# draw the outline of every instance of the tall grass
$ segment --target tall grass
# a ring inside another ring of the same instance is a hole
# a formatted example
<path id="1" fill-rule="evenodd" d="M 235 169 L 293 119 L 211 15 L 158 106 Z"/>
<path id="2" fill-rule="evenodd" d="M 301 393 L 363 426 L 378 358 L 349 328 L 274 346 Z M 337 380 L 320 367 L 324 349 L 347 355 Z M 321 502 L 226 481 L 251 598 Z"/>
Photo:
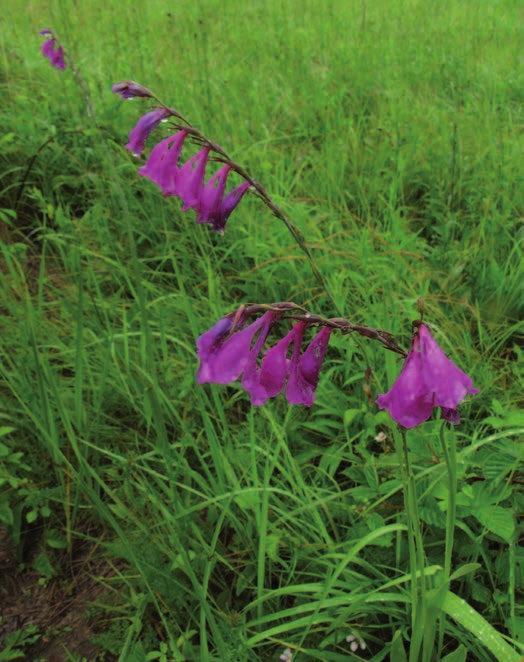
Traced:
<path id="1" fill-rule="evenodd" d="M 522 6 L 520 2 L 378 0 L 374 2 L 217 2 L 31 2 L 6 0 L 1 22 L 1 268 L 0 394 L 6 482 L 2 486 L 1 517 L 17 546 L 20 569 L 35 563 L 28 539 L 38 546 L 37 569 L 46 581 L 59 581 L 80 548 L 109 561 L 113 571 L 100 579 L 105 592 L 92 611 L 101 651 L 122 660 L 142 659 L 157 650 L 176 660 L 267 660 L 290 647 L 298 660 L 398 659 L 433 639 L 449 660 L 509 658 L 523 638 L 517 593 L 524 563 L 516 544 L 515 513 L 519 511 L 518 468 L 523 421 L 517 410 L 521 378 L 522 218 Z M 246 301 L 294 300 L 327 315 L 336 314 L 287 232 L 254 197 L 246 199 L 232 217 L 225 237 L 212 235 L 136 174 L 136 162 L 123 150 L 126 134 L 143 107 L 119 102 L 110 92 L 111 82 L 132 77 L 157 90 L 261 180 L 303 233 L 341 313 L 352 319 L 391 330 L 408 344 L 419 296 L 440 344 L 472 377 L 482 393 L 462 408 L 463 423 L 439 444 L 439 422 L 429 422 L 400 440 L 387 417 L 363 394 L 364 371 L 371 364 L 373 396 L 385 390 L 399 371 L 399 358 L 370 344 L 365 358 L 351 337 L 333 337 L 313 409 L 294 408 L 279 400 L 254 410 L 237 388 L 196 387 L 194 339 L 223 313 Z M 87 80 L 95 109 L 91 118 L 73 76 L 53 71 L 39 53 L 38 29 L 53 26 Z M 406 519 L 400 471 L 403 457 L 410 462 L 410 490 Z M 422 621 L 413 620 L 416 582 L 426 590 Z M 345 638 L 353 632 L 367 642 L 366 650 L 353 655 Z M 418 548 L 418 564 L 409 564 L 409 544 Z M 416 510 L 419 529 L 409 531 Z"/>

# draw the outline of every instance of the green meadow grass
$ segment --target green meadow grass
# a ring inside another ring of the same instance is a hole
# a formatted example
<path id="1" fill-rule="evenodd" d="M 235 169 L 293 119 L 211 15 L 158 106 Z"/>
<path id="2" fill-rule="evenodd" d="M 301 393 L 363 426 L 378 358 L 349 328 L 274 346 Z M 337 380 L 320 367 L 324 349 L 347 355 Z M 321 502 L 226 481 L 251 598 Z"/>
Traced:
<path id="1" fill-rule="evenodd" d="M 473 379 L 481 394 L 462 405 L 462 424 L 445 434 L 457 448 L 456 509 L 450 592 L 446 594 L 442 572 L 450 497 L 437 420 L 407 434 L 426 555 L 424 568 L 431 593 L 427 623 L 446 613 L 443 653 L 447 660 L 517 660 L 524 643 L 524 614 L 518 609 L 524 559 L 518 547 L 517 514 L 523 510 L 518 476 L 524 420 L 518 410 L 522 384 L 522 282 L 524 11 L 520 0 L 328 0 L 90 2 L 5 0 L 1 17 L 0 258 L 0 520 L 15 546 L 18 574 L 35 570 L 41 585 L 70 581 L 73 562 L 93 557 L 110 569 L 90 577 L 101 592 L 87 611 L 102 660 L 275 660 L 289 646 L 296 660 L 406 659 L 412 638 L 409 563 L 401 479 L 391 420 L 372 403 L 394 380 L 402 361 L 375 344 L 333 334 L 313 408 L 289 407 L 282 397 L 256 410 L 239 387 L 196 386 L 195 337 L 240 303 L 292 300 L 317 312 L 389 329 L 407 348 L 420 297 L 439 344 Z M 124 104 L 110 92 L 111 83 L 128 77 L 142 82 L 179 110 L 259 179 L 302 231 L 337 305 L 318 287 L 305 258 L 285 228 L 254 196 L 247 196 L 233 215 L 224 236 L 212 234 L 136 173 L 138 163 L 123 149 L 128 131 L 147 106 L 138 100 Z M 40 56 L 39 28 L 54 27 L 87 82 L 94 112 L 91 118 L 72 71 L 57 72 Z M 361 636 L 368 648 L 353 655 L 346 636 Z M 370 401 L 364 391 L 366 365 L 373 367 Z"/>

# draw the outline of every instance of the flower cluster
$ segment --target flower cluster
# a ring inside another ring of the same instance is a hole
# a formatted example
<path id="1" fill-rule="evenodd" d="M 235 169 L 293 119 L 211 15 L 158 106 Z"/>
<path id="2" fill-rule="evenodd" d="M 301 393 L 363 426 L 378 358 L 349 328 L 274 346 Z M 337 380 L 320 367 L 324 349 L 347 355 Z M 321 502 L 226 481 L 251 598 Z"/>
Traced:
<path id="1" fill-rule="evenodd" d="M 51 30 L 47 28 L 40 30 L 40 36 L 45 37 L 45 41 L 42 43 L 41 50 L 42 54 L 49 60 L 52 66 L 58 69 L 64 70 L 66 67 L 63 48 L 58 44 L 56 38 Z"/>
<path id="2" fill-rule="evenodd" d="M 320 372 L 329 341 L 331 328 L 323 327 L 302 351 L 304 333 L 309 323 L 304 320 L 298 321 L 286 335 L 266 351 L 264 357 L 260 359 L 269 331 L 282 314 L 277 310 L 269 310 L 253 322 L 246 325 L 246 315 L 242 310 L 236 315 L 224 317 L 197 339 L 197 352 L 200 363 L 197 376 L 198 383 L 229 384 L 240 378 L 243 387 L 250 397 L 252 405 L 260 406 L 284 391 L 289 403 L 308 406 L 313 405 Z"/>
<path id="3" fill-rule="evenodd" d="M 251 311 L 259 312 L 263 307 L 244 308 L 223 318 L 197 339 L 197 352 L 199 363 L 197 383 L 229 384 L 239 379 L 252 404 L 260 406 L 284 391 L 289 403 L 311 406 L 315 399 L 315 393 L 331 332 L 336 329 L 343 332 L 358 331 L 369 338 L 373 330 L 378 338 L 384 332 L 354 325 L 340 318 L 328 320 L 312 314 L 297 315 L 295 304 L 274 304 L 252 323 L 247 323 Z M 461 420 L 456 407 L 467 395 L 477 393 L 470 378 L 449 359 L 435 341 L 426 325 L 419 323 L 401 373 L 389 392 L 378 397 L 377 403 L 380 408 L 386 409 L 397 423 L 406 428 L 414 427 L 429 419 L 434 409 L 440 407 L 443 418 L 454 424 Z M 295 315 L 295 323 L 289 332 L 262 355 L 269 332 L 277 321 Z M 306 329 L 313 324 L 321 328 L 303 351 L 302 346 Z M 387 337 L 383 342 L 390 342 Z"/>
<path id="4" fill-rule="evenodd" d="M 159 142 L 152 150 L 145 164 L 139 170 L 139 174 L 149 179 L 158 186 L 164 195 L 177 197 L 183 202 L 183 211 L 195 209 L 197 222 L 209 224 L 215 231 L 222 232 L 231 214 L 251 185 L 249 181 L 244 181 L 230 191 L 226 193 L 227 180 L 233 168 L 231 163 L 226 163 L 205 182 L 206 171 L 212 149 L 211 144 L 206 144 L 195 154 L 183 163 L 179 164 L 183 147 L 192 132 L 187 126 Z M 142 116 L 130 133 L 126 148 L 136 156 L 140 156 L 144 149 L 147 138 L 159 124 L 176 114 L 169 108 L 162 106 L 153 109 Z M 129 80 L 113 85 L 112 91 L 125 99 L 151 96 L 150 90 Z"/>

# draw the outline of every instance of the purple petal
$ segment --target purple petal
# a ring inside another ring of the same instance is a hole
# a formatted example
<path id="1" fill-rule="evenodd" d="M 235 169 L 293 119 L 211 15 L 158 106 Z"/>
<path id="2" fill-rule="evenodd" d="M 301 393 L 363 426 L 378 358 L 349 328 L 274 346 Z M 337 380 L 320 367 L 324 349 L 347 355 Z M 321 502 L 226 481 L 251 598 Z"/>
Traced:
<path id="1" fill-rule="evenodd" d="M 441 407 L 441 412 L 442 418 L 446 420 L 450 423 L 457 426 L 460 422 L 460 415 L 457 409 L 453 409 Z"/>
<path id="2" fill-rule="evenodd" d="M 44 56 L 45 57 L 51 61 L 54 53 L 54 48 L 55 42 L 54 37 L 43 42 L 41 46 L 41 52 Z"/>
<path id="3" fill-rule="evenodd" d="M 205 147 L 186 162 L 179 170 L 176 176 L 173 191 L 171 194 L 181 198 L 183 202 L 183 212 L 198 205 L 200 194 L 203 187 L 203 179 L 209 155 L 210 147 Z"/>
<path id="4" fill-rule="evenodd" d="M 311 406 L 315 399 L 317 386 L 320 372 L 328 345 L 331 332 L 330 328 L 324 326 L 312 340 L 302 355 L 297 360 L 300 350 L 300 342 L 301 338 L 296 340 L 290 367 L 290 371 L 286 393 L 287 398 L 290 404 L 301 404 L 307 406 Z"/>
<path id="5" fill-rule="evenodd" d="M 433 403 L 427 396 L 424 385 L 423 370 L 420 354 L 412 349 L 409 353 L 399 376 L 390 390 L 385 394 L 379 396 L 376 401 L 379 407 L 387 410 L 396 422 L 406 428 L 412 428 L 427 420 L 431 415 L 433 408 Z"/>
<path id="6" fill-rule="evenodd" d="M 147 161 L 138 171 L 140 175 L 146 177 L 159 186 L 165 195 L 173 188 L 178 169 L 178 162 L 180 155 L 187 133 L 184 129 L 163 140 L 154 147 Z"/>
<path id="7" fill-rule="evenodd" d="M 244 195 L 251 185 L 247 180 L 228 193 L 222 201 L 215 219 L 213 219 L 213 224 L 212 226 L 215 231 L 223 231 L 227 222 L 229 217 L 241 200 Z"/>
<path id="8" fill-rule="evenodd" d="M 243 386 L 250 396 L 252 404 L 257 406 L 262 405 L 270 398 L 272 398 L 279 394 L 283 388 L 287 378 L 289 370 L 289 362 L 287 355 L 290 344 L 294 341 L 297 336 L 297 326 L 295 326 L 287 335 L 267 351 L 263 359 L 259 371 L 254 367 L 249 374 L 244 373 Z"/>
<path id="9" fill-rule="evenodd" d="M 53 35 L 52 30 L 48 28 L 45 28 L 41 30 L 40 29 L 39 34 L 42 36 L 51 36 Z"/>
<path id="10" fill-rule="evenodd" d="M 418 336 L 419 340 L 419 348 L 424 366 L 424 377 L 427 391 L 432 393 L 434 405 L 443 407 L 447 409 L 455 409 L 467 394 L 475 394 L 479 391 L 474 388 L 471 378 L 456 366 L 444 353 L 431 334 L 427 326 L 423 324 L 419 328 Z"/>
<path id="11" fill-rule="evenodd" d="M 112 85 L 112 92 L 119 95 L 124 99 L 131 99 L 137 97 L 146 97 L 144 98 L 152 97 L 152 93 L 145 87 L 133 81 L 122 81 Z"/>
<path id="12" fill-rule="evenodd" d="M 54 52 L 51 59 L 51 63 L 55 68 L 63 70 L 66 68 L 64 57 L 64 53 L 63 49 L 60 45 Z"/>
<path id="13" fill-rule="evenodd" d="M 197 378 L 198 383 L 213 383 L 228 384 L 234 381 L 241 375 L 249 361 L 253 359 L 251 352 L 251 345 L 255 334 L 259 331 L 264 340 L 275 317 L 275 312 L 269 311 L 248 326 L 223 340 L 225 324 L 222 319 L 223 327 L 214 327 L 198 339 L 197 344 L 200 363 Z"/>
<path id="14" fill-rule="evenodd" d="M 225 164 L 221 169 L 216 172 L 201 189 L 197 209 L 197 223 L 203 223 L 213 222 L 218 214 L 224 193 L 227 180 L 231 167 Z"/>
<path id="15" fill-rule="evenodd" d="M 412 346 L 399 376 L 389 391 L 385 394 L 379 396 L 376 401 L 379 407 L 387 410 L 396 422 L 406 428 L 412 428 L 429 419 L 435 407 L 442 406 L 442 417 L 455 424 L 460 420 L 456 407 L 468 393 L 473 394 L 478 392 L 473 386 L 471 379 L 447 358 L 432 336 L 428 328 L 421 323 L 414 337 Z"/>
<path id="16" fill-rule="evenodd" d="M 129 134 L 129 141 L 126 146 L 126 148 L 137 156 L 141 154 L 144 148 L 146 139 L 154 128 L 164 119 L 170 116 L 170 111 L 165 108 L 157 108 L 143 115 Z"/>

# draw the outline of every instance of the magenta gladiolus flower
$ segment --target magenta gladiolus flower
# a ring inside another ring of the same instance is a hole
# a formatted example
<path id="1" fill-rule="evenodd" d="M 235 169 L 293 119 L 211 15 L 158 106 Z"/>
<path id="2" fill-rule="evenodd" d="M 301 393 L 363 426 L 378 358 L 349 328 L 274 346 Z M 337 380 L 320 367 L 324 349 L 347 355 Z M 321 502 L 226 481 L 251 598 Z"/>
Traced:
<path id="1" fill-rule="evenodd" d="M 279 313 L 270 311 L 248 326 L 230 335 L 232 322 L 229 317 L 221 320 L 197 340 L 197 347 L 200 364 L 197 376 L 198 383 L 212 383 L 229 384 L 242 376 L 242 385 L 250 397 L 252 404 L 257 406 L 265 404 L 269 400 L 285 390 L 289 404 L 313 405 L 320 371 L 328 344 L 331 328 L 322 328 L 302 354 L 301 350 L 303 335 L 307 325 L 306 321 L 299 321 L 286 336 L 267 351 L 259 367 L 258 359 L 272 325 Z M 293 347 L 291 358 L 287 356 L 292 345 Z"/>
<path id="2" fill-rule="evenodd" d="M 112 92 L 121 96 L 121 98 L 128 100 L 138 97 L 149 98 L 153 96 L 149 90 L 140 84 L 133 81 L 122 81 L 112 85 Z"/>
<path id="3" fill-rule="evenodd" d="M 54 51 L 51 59 L 51 63 L 55 68 L 63 70 L 67 67 L 66 66 L 64 56 L 64 52 L 62 47 L 58 46 Z"/>
<path id="4" fill-rule="evenodd" d="M 264 343 L 271 326 L 276 319 L 277 313 L 269 311 L 247 326 L 230 334 L 232 323 L 231 318 L 224 318 L 197 339 L 197 352 L 200 363 L 197 375 L 198 384 L 209 383 L 228 384 L 238 379 L 245 369 L 255 361 Z M 253 339 L 258 332 L 257 338 L 252 349 Z"/>
<path id="5" fill-rule="evenodd" d="M 129 134 L 129 141 L 125 148 L 132 152 L 135 156 L 139 156 L 142 152 L 145 146 L 145 142 L 148 136 L 159 123 L 171 115 L 171 112 L 166 108 L 157 108 L 143 115 Z"/>
<path id="6" fill-rule="evenodd" d="M 205 147 L 186 161 L 182 167 L 178 170 L 173 189 L 168 191 L 168 195 L 174 195 L 180 198 L 183 203 L 183 212 L 191 208 L 195 208 L 198 206 L 201 192 L 203 187 L 203 180 L 207 163 L 209 157 L 210 147 Z"/>
<path id="7" fill-rule="evenodd" d="M 138 171 L 140 175 L 146 177 L 159 186 L 165 196 L 174 189 L 175 181 L 179 171 L 178 162 L 188 131 L 182 130 L 163 140 L 154 147 L 146 163 Z"/>
<path id="8" fill-rule="evenodd" d="M 435 407 L 440 407 L 443 418 L 454 424 L 459 424 L 460 418 L 457 407 L 467 394 L 475 394 L 479 391 L 474 388 L 471 378 L 457 367 L 444 353 L 432 336 L 427 325 L 420 324 L 414 336 L 412 346 L 399 376 L 389 391 L 376 399 L 379 408 L 386 409 L 397 423 L 406 428 L 412 428 L 429 419 Z"/>
<path id="9" fill-rule="evenodd" d="M 63 48 L 57 44 L 56 39 L 50 29 L 46 28 L 40 31 L 39 35 L 46 37 L 46 41 L 44 41 L 41 47 L 41 52 L 50 62 L 55 68 L 63 70 L 66 66 Z"/>
<path id="10" fill-rule="evenodd" d="M 223 231 L 230 215 L 235 208 L 239 203 L 245 193 L 250 188 L 250 183 L 246 181 L 225 195 L 225 189 L 228 176 L 231 170 L 230 165 L 224 165 L 220 170 L 215 173 L 201 189 L 198 204 L 196 208 L 197 212 L 197 222 L 202 223 L 209 223 L 215 231 Z"/>

